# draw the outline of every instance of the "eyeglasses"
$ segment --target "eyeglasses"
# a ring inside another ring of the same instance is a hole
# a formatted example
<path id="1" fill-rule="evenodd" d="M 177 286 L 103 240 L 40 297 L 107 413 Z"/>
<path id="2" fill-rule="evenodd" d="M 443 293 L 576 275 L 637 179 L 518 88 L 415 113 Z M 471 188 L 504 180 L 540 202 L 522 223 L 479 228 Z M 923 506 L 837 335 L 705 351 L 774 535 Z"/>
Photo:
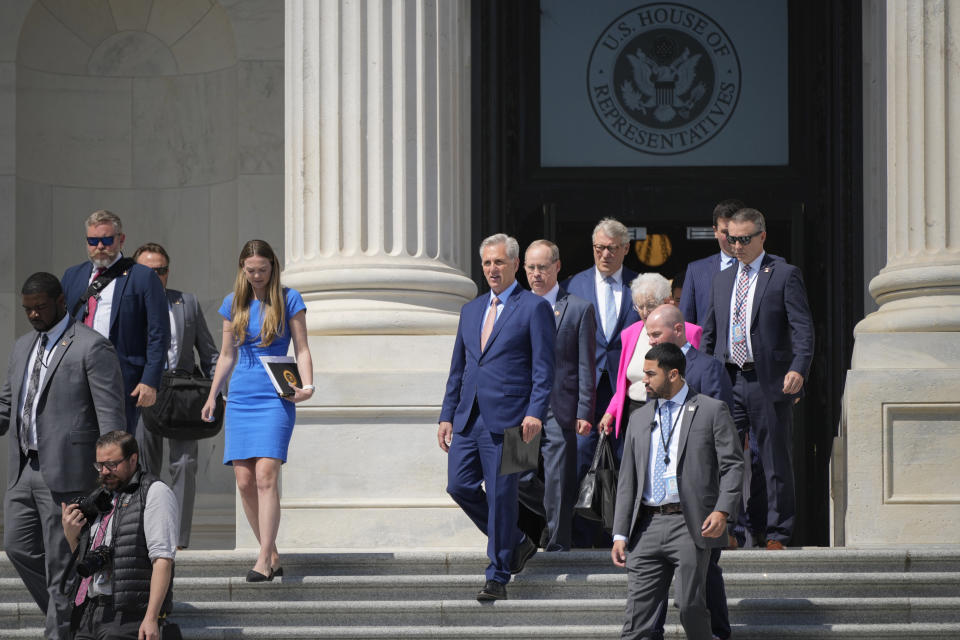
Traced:
<path id="1" fill-rule="evenodd" d="M 160 276 L 166 275 L 169 271 L 169 267 L 167 266 L 163 266 L 159 267 L 154 267 L 153 270 Z"/>
<path id="2" fill-rule="evenodd" d="M 532 273 L 547 273 L 550 269 L 554 263 L 552 261 L 551 263 L 538 265 L 536 264 L 525 264 L 524 267 L 527 272 Z"/>
<path id="3" fill-rule="evenodd" d="M 594 244 L 593 247 L 594 251 L 598 254 L 602 254 L 605 250 L 613 254 L 617 253 L 617 251 L 621 249 L 621 245 L 612 245 Z"/>
<path id="4" fill-rule="evenodd" d="M 115 240 L 115 236 L 109 236 L 105 237 L 87 237 L 86 240 L 89 246 L 94 247 L 101 243 L 106 247 L 113 245 Z"/>
<path id="5" fill-rule="evenodd" d="M 93 465 L 94 469 L 99 473 L 105 468 L 112 472 L 117 470 L 118 466 L 128 459 L 132 454 L 130 454 L 118 461 L 114 461 L 94 462 Z"/>
<path id="6" fill-rule="evenodd" d="M 736 244 L 738 243 L 744 246 L 749 245 L 753 237 L 760 235 L 763 231 L 758 231 L 752 234 L 743 236 L 733 236 L 726 233 L 726 238 L 729 244 Z"/>
<path id="7" fill-rule="evenodd" d="M 650 312 L 661 306 L 662 302 L 651 301 L 641 304 L 635 303 L 635 307 L 637 311 L 646 311 Z"/>

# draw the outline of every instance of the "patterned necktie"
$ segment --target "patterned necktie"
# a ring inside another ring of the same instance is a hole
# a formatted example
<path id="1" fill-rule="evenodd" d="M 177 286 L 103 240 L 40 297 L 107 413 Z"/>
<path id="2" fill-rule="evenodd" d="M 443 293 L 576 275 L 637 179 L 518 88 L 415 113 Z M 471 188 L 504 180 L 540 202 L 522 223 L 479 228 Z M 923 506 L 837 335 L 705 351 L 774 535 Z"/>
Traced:
<path id="1" fill-rule="evenodd" d="M 83 323 L 88 327 L 93 328 L 94 317 L 98 303 L 98 296 L 90 296 L 87 301 L 87 313 Z M 91 282 L 95 281 L 105 270 L 103 267 L 97 269 Z"/>
<path id="2" fill-rule="evenodd" d="M 45 349 L 48 339 L 47 333 L 40 334 L 34 362 L 29 380 L 21 417 L 20 445 L 24 455 L 28 455 L 29 447 L 29 432 L 33 423 L 33 405 L 38 392 Z"/>
<path id="3" fill-rule="evenodd" d="M 746 299 L 748 295 L 751 266 L 745 263 L 741 269 L 737 284 L 733 318 L 732 322 L 731 359 L 738 367 L 742 367 L 747 358 L 746 327 L 744 326 Z M 735 330 L 739 326 L 739 333 Z"/>
<path id="4" fill-rule="evenodd" d="M 614 291 L 615 280 L 612 276 L 608 276 L 603 279 L 606 284 L 606 302 L 604 312 L 604 332 L 608 344 L 611 339 L 616 326 L 618 316 Z"/>
<path id="5" fill-rule="evenodd" d="M 496 308 L 500 301 L 495 295 L 492 300 L 482 329 L 481 338 L 481 351 L 484 351 L 493 330 L 497 315 Z"/>
<path id="6" fill-rule="evenodd" d="M 90 549 L 96 549 L 101 546 L 107 531 L 107 526 L 116 509 L 116 505 L 118 496 L 115 496 L 112 502 L 112 507 L 110 511 L 102 517 L 100 526 L 94 537 L 93 543 Z M 83 578 L 79 588 L 75 600 L 75 605 L 79 606 L 85 601 L 89 586 L 92 581 L 93 575 Z"/>
<path id="7" fill-rule="evenodd" d="M 662 503 L 666 495 L 664 476 L 666 469 L 667 452 L 664 448 L 664 442 L 669 444 L 672 428 L 671 414 L 673 402 L 667 399 L 659 406 L 660 424 L 660 436 L 658 440 L 653 475 L 653 481 L 652 502 L 656 504 Z"/>

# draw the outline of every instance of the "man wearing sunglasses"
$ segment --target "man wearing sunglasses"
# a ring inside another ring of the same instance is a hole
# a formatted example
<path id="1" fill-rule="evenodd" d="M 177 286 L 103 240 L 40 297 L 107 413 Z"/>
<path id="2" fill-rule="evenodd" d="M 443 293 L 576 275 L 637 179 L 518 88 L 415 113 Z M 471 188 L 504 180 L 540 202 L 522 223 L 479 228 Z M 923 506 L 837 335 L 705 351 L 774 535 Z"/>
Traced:
<path id="1" fill-rule="evenodd" d="M 125 238 L 119 217 L 107 210 L 99 210 L 90 215 L 85 222 L 88 261 L 67 269 L 62 279 L 67 306 L 70 314 L 80 322 L 95 330 L 113 343 L 120 361 L 126 399 L 127 430 L 135 434 L 140 408 L 154 404 L 165 362 L 170 336 L 169 318 L 163 285 L 152 270 L 124 257 L 121 252 Z"/>
<path id="2" fill-rule="evenodd" d="M 702 349 L 725 364 L 734 389 L 734 420 L 741 434 L 748 430 L 752 465 L 750 494 L 747 504 L 748 545 L 754 543 L 772 550 L 783 549 L 790 541 L 794 530 L 796 509 L 792 455 L 792 406 L 802 395 L 813 357 L 814 329 L 802 276 L 798 268 L 768 255 L 764 250 L 766 236 L 764 216 L 756 209 L 744 208 L 731 216 L 726 236 L 738 262 L 737 267 L 723 271 L 713 279 L 711 303 L 703 324 Z"/>
<path id="3" fill-rule="evenodd" d="M 152 269 L 156 272 L 166 292 L 171 333 L 170 345 L 167 354 L 167 368 L 192 372 L 195 366 L 194 347 L 199 355 L 199 365 L 203 375 L 211 379 L 219 351 L 208 328 L 196 295 L 167 288 L 170 260 L 164 247 L 156 243 L 147 243 L 138 248 L 132 258 L 139 264 Z M 172 488 L 181 506 L 178 548 L 188 548 L 196 488 L 198 445 L 196 440 L 166 439 Z M 147 470 L 159 475 L 162 465 L 164 438 L 148 430 L 144 425 L 139 424 L 136 436 L 141 453 L 143 465 Z"/>
<path id="4" fill-rule="evenodd" d="M 76 631 L 75 640 L 91 640 L 95 638 L 159 640 L 161 619 L 173 609 L 171 585 L 179 524 L 177 500 L 170 488 L 156 477 L 140 468 L 137 442 L 132 435 L 121 429 L 101 435 L 96 442 L 96 461 L 92 466 L 97 472 L 100 485 L 110 494 L 111 506 L 101 511 L 92 522 L 88 522 L 76 504 L 61 504 L 61 521 L 63 532 L 71 550 L 78 551 L 78 563 L 91 567 L 92 575 L 85 578 L 71 576 L 70 601 L 74 604 L 73 627 Z"/>
<path id="5" fill-rule="evenodd" d="M 0 435 L 8 432 L 8 474 L 4 508 L 4 550 L 35 601 L 46 616 L 44 638 L 69 638 L 70 603 L 58 586 L 70 563 L 71 553 L 60 524 L 60 504 L 88 494 L 97 482 L 91 465 L 95 459 L 95 443 L 100 434 L 125 427 L 121 371 L 113 347 L 108 340 L 68 316 L 60 283 L 54 275 L 42 272 L 31 275 L 22 286 L 22 305 L 33 330 L 18 339 L 12 349 L 6 381 L 0 391 Z"/>

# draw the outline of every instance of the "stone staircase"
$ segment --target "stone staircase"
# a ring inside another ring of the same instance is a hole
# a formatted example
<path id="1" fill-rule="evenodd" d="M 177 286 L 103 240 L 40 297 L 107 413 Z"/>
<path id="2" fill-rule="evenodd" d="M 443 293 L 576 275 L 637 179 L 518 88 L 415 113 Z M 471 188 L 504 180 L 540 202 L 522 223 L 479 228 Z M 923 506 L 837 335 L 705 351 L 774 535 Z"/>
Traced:
<path id="1" fill-rule="evenodd" d="M 486 558 L 479 552 L 396 551 L 287 553 L 284 558 L 285 577 L 268 584 L 247 584 L 243 577 L 254 561 L 249 552 L 187 551 L 178 555 L 174 618 L 188 639 L 270 638 L 297 639 L 319 638 L 582 639 L 619 637 L 626 587 L 625 572 L 612 566 L 605 551 L 581 551 L 564 554 L 538 553 L 508 587 L 510 600 L 482 605 L 473 599 L 481 584 Z M 780 552 L 754 551 L 725 552 L 722 561 L 735 639 L 843 638 L 960 639 L 960 547 L 908 549 L 793 549 Z M 0 638 L 42 638 L 42 617 L 5 557 L 0 554 Z M 672 606 L 667 625 L 667 638 L 685 638 Z"/>

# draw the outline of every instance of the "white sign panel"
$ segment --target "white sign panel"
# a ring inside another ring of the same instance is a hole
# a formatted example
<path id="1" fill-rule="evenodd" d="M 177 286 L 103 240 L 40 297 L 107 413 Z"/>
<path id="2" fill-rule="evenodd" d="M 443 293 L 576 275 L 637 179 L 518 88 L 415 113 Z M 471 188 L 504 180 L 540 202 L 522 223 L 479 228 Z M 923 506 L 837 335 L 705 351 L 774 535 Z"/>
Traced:
<path id="1" fill-rule="evenodd" d="M 608 0 L 541 0 L 541 165 L 546 167 L 591 166 L 710 166 L 785 165 L 789 162 L 787 15 L 786 0 L 689 0 L 685 3 Z"/>

